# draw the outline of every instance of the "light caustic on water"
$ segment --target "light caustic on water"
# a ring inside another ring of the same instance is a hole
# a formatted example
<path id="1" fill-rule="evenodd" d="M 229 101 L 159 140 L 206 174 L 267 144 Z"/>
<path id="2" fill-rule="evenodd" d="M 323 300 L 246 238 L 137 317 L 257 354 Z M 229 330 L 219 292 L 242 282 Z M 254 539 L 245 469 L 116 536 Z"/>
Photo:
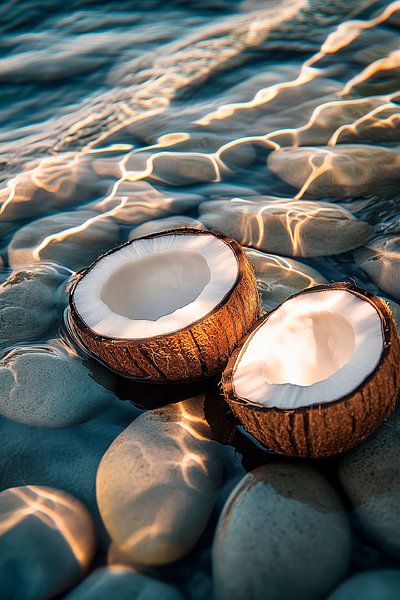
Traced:
<path id="1" fill-rule="evenodd" d="M 142 116 L 121 102 L 119 106 L 126 118 L 121 118 L 118 124 L 103 132 L 75 153 L 45 158 L 31 172 L 33 185 L 50 192 L 58 190 L 57 169 L 61 158 L 72 170 L 84 156 L 127 151 L 125 156 L 118 162 L 120 173 L 110 192 L 97 206 L 97 210 L 104 211 L 87 219 L 80 225 L 64 229 L 46 237 L 34 248 L 33 259 L 40 262 L 42 252 L 50 243 L 55 243 L 84 230 L 95 222 L 114 217 L 125 208 L 128 202 L 128 196 L 122 196 L 112 208 L 107 207 L 117 196 L 122 183 L 135 183 L 155 176 L 154 165 L 157 159 L 168 153 L 157 151 L 145 160 L 144 168 L 133 170 L 127 167 L 128 160 L 145 152 L 176 146 L 190 138 L 190 134 L 183 132 L 169 133 L 160 137 L 157 143 L 136 149 L 129 144 L 112 144 L 107 148 L 97 146 Z M 374 127 L 393 127 L 400 115 L 395 111 L 387 117 L 377 118 L 386 110 L 396 110 L 397 93 L 385 95 L 366 98 L 344 99 L 323 103 L 313 110 L 307 123 L 296 128 L 275 130 L 261 135 L 241 137 L 226 143 L 213 153 L 182 153 L 182 157 L 201 157 L 209 162 L 215 173 L 214 181 L 221 181 L 223 175 L 230 172 L 223 160 L 225 152 L 242 144 L 253 142 L 261 143 L 272 150 L 281 148 L 277 140 L 284 134 L 292 135 L 292 146 L 297 146 L 299 134 L 311 129 L 323 112 L 335 106 L 368 108 L 365 114 L 339 126 L 329 138 L 328 145 L 335 146 L 346 131 L 357 133 L 357 127 L 372 119 Z M 388 5 L 380 14 L 369 20 L 351 20 L 340 24 L 328 36 L 321 46 L 319 51 L 304 62 L 297 77 L 291 81 L 279 83 L 259 90 L 251 100 L 224 105 L 197 120 L 197 125 L 206 126 L 217 120 L 223 120 L 234 115 L 237 111 L 246 110 L 266 105 L 277 98 L 283 91 L 302 87 L 324 74 L 325 70 L 316 66 L 326 57 L 337 53 L 351 44 L 364 32 L 383 23 L 400 9 L 400 1 Z M 385 57 L 375 61 L 349 80 L 337 94 L 342 97 L 349 94 L 357 85 L 364 82 L 381 71 L 398 68 L 400 64 L 400 55 L 398 49 Z M 322 159 L 309 156 L 310 174 L 293 200 L 301 200 L 316 179 L 334 167 L 329 150 L 324 150 Z M 287 225 L 295 246 L 301 245 L 300 232 L 306 221 L 313 216 L 301 214 L 301 208 L 292 205 L 287 212 Z M 150 92 L 159 91 L 164 78 L 158 77 L 146 92 L 142 89 L 143 103 L 147 94 L 150 114 L 163 112 L 170 105 L 169 92 L 165 92 L 165 102 L 158 101 L 152 106 Z M 18 202 L 17 188 L 19 183 L 18 177 L 8 183 L 8 192 L 0 207 L 0 218 L 12 202 Z M 173 80 L 172 71 L 164 82 L 171 79 L 177 87 L 185 85 L 176 74 Z M 249 28 L 250 37 L 259 35 L 260 22 Z M 85 128 L 85 121 L 75 125 L 76 133 Z M 370 109 L 371 100 L 376 100 L 379 105 Z M 184 53 L 179 51 L 182 62 Z M 74 135 L 72 127 L 68 135 Z M 250 38 L 245 43 L 252 44 Z M 160 198 L 161 205 L 165 199 Z M 155 97 L 161 99 L 159 93 Z"/>

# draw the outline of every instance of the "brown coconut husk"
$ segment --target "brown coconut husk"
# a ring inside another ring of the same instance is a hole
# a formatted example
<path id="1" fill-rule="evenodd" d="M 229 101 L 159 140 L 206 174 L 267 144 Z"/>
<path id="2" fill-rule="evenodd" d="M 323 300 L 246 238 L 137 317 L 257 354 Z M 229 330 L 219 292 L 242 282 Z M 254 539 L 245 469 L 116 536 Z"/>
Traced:
<path id="1" fill-rule="evenodd" d="M 239 342 L 252 326 L 260 314 L 260 301 L 253 269 L 243 249 L 237 242 L 222 235 L 206 231 L 186 228 L 162 232 L 142 237 L 151 238 L 169 235 L 208 235 L 212 234 L 230 247 L 236 256 L 238 267 L 238 273 L 235 283 L 213 310 L 201 319 L 182 329 L 170 333 L 143 339 L 126 339 L 106 337 L 95 333 L 81 318 L 74 303 L 74 292 L 77 284 L 102 258 L 119 250 L 122 246 L 115 248 L 99 257 L 89 268 L 79 273 L 70 290 L 69 299 L 69 326 L 87 351 L 116 372 L 124 376 L 156 382 L 197 380 L 210 377 L 223 370 L 229 357 Z M 134 244 L 138 240 L 132 240 L 123 245 Z"/>
<path id="2" fill-rule="evenodd" d="M 265 322 L 273 311 L 258 321 L 231 357 L 223 374 L 222 385 L 225 398 L 232 411 L 248 432 L 272 451 L 290 456 L 322 458 L 343 452 L 359 443 L 385 421 L 393 410 L 400 390 L 400 345 L 395 323 L 389 308 L 384 300 L 349 283 L 335 283 L 331 285 L 320 285 L 304 290 L 299 294 L 307 294 L 318 290 L 341 289 L 351 292 L 374 306 L 381 320 L 384 343 L 381 356 L 377 366 L 358 387 L 345 396 L 332 402 L 293 409 L 285 409 L 265 407 L 251 403 L 235 395 L 233 379 L 239 354 L 245 350 L 249 341 L 254 334 Z"/>

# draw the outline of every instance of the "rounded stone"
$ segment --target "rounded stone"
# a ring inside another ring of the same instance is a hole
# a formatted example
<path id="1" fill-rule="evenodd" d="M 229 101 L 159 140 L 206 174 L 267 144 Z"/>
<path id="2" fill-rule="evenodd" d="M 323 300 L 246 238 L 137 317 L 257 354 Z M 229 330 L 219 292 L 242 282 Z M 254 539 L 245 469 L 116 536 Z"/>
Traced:
<path id="1" fill-rule="evenodd" d="M 95 543 L 93 523 L 89 514 L 83 504 L 65 492 L 46 487 L 29 485 L 8 489 L 0 493 L 0 585 L 2 597 L 23 600 L 39 600 L 59 594 L 79 580 L 87 568 L 93 556 Z"/>
<path id="2" fill-rule="evenodd" d="M 393 188 L 393 194 L 400 181 L 399 169 L 400 165 L 400 153 L 395 150 L 388 148 L 358 144 L 341 144 L 337 146 L 313 147 L 296 147 L 282 148 L 271 153 L 268 158 L 268 167 L 285 182 L 311 196 L 319 198 L 334 197 L 339 198 L 356 197 L 380 191 L 383 185 L 387 189 Z"/>
<path id="3" fill-rule="evenodd" d="M 343 456 L 339 464 L 339 478 L 344 489 L 351 501 L 355 512 L 370 537 L 381 547 L 383 551 L 395 557 L 400 559 L 400 470 L 399 466 L 400 446 L 400 418 L 398 411 L 370 437 L 364 442 Z"/>
<path id="4" fill-rule="evenodd" d="M 379 238 L 371 242 L 364 248 L 360 248 L 355 254 L 356 263 L 368 274 L 371 279 L 380 289 L 398 299 L 400 299 L 400 236 L 390 236 L 392 237 Z"/>
<path id="5" fill-rule="evenodd" d="M 200 207 L 200 219 L 209 229 L 217 231 L 231 237 L 243 245 L 250 246 L 264 251 L 287 256 L 303 257 L 322 256 L 342 253 L 361 246 L 370 238 L 371 228 L 368 223 L 357 219 L 346 209 L 334 203 L 297 200 L 264 196 L 247 199 L 237 198 L 202 203 Z"/>
<path id="6" fill-rule="evenodd" d="M 166 184 L 171 185 L 183 186 L 197 183 L 217 181 L 219 178 L 219 169 L 215 160 L 206 154 L 191 152 L 161 152 L 154 156 L 152 163 L 153 168 L 152 173 L 152 177 Z"/>
<path id="7" fill-rule="evenodd" d="M 264 309 L 267 311 L 271 310 L 279 305 L 292 295 L 312 286 L 320 284 L 327 283 L 327 280 L 316 270 L 296 260 L 247 248 L 246 253 L 254 268 L 258 287 L 261 296 Z"/>
<path id="8" fill-rule="evenodd" d="M 141 415 L 116 439 L 105 454 L 99 466 L 97 477 L 97 500 L 101 516 L 114 543 L 121 552 L 136 563 L 151 565 L 165 564 L 183 557 L 192 549 L 206 526 L 217 496 L 221 467 L 218 444 L 209 439 L 210 431 L 204 417 L 202 397 L 198 397 Z"/>
<path id="9" fill-rule="evenodd" d="M 328 600 L 355 600 L 359 599 L 366 600 L 398 600 L 400 597 L 400 570 L 390 569 L 380 569 L 356 574 L 356 575 L 347 580 L 342 584 L 329 596 Z"/>
<path id="10" fill-rule="evenodd" d="M 119 228 L 111 219 L 93 211 L 85 210 L 80 210 L 75 212 L 61 213 L 36 220 L 24 226 L 15 233 L 8 247 L 8 256 L 10 265 L 14 268 L 45 261 L 55 262 L 72 270 L 78 270 L 87 266 L 100 254 L 114 246 L 119 240 Z"/>
<path id="11" fill-rule="evenodd" d="M 121 565 L 114 565 L 95 570 L 78 586 L 66 596 L 66 600 L 109 600 L 113 598 L 120 600 L 130 600 L 134 599 L 147 600 L 183 600 L 183 595 L 171 586 Z"/>
<path id="12" fill-rule="evenodd" d="M 201 222 L 193 218 L 185 216 L 176 216 L 173 216 L 162 219 L 148 221 L 134 228 L 129 235 L 129 239 L 135 239 L 144 236 L 173 229 L 183 228 L 206 229 Z"/>
<path id="13" fill-rule="evenodd" d="M 80 358 L 71 356 L 60 347 L 48 345 L 20 347 L 7 353 L 0 362 L 0 413 L 6 417 L 26 425 L 49 428 L 66 427 L 80 423 L 94 416 L 115 400 L 113 393 L 94 380 L 89 370 L 85 367 Z"/>
<path id="14" fill-rule="evenodd" d="M 347 571 L 350 556 L 351 534 L 346 514 L 334 490 L 317 470 L 308 466 L 276 462 L 258 468 L 245 476 L 232 492 L 219 519 L 213 546 L 213 568 L 216 600 L 240 600 L 244 598 L 276 600 L 290 598 L 309 600 L 323 598 L 338 583 Z"/>
<path id="15" fill-rule="evenodd" d="M 78 160 L 70 154 L 59 154 L 42 159 L 38 165 L 32 169 L 23 171 L 10 181 L 8 186 L 0 190 L 0 203 L 2 207 L 1 219 L 5 221 L 13 221 L 30 219 L 57 211 L 68 209 L 68 207 L 86 202 L 94 197 L 105 194 L 108 183 L 107 179 L 99 177 L 93 168 L 93 160 L 90 156 L 82 157 Z M 8 202 L 10 195 L 12 189 L 12 201 Z"/>
<path id="16" fill-rule="evenodd" d="M 0 345 L 4 347 L 21 341 L 30 342 L 39 339 L 51 329 L 57 325 L 60 317 L 60 311 L 65 280 L 68 274 L 55 266 L 49 265 L 42 265 L 13 272 L 0 286 Z"/>

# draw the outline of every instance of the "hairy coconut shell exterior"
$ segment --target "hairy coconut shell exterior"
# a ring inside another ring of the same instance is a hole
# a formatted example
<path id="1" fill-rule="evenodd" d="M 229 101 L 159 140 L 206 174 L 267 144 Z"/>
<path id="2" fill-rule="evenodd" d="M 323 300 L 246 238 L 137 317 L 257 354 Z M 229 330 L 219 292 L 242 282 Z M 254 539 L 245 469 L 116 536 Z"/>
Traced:
<path id="1" fill-rule="evenodd" d="M 321 285 L 310 288 L 299 293 L 305 294 L 321 290 L 337 289 L 348 291 L 369 302 L 374 306 L 380 316 L 384 341 L 381 358 L 375 370 L 369 374 L 360 386 L 347 395 L 332 402 L 291 409 L 272 408 L 253 404 L 235 395 L 233 379 L 239 354 L 244 351 L 253 334 L 263 325 L 273 311 L 261 319 L 248 334 L 242 344 L 232 355 L 223 374 L 222 385 L 225 398 L 234 414 L 248 432 L 268 448 L 277 453 L 289 456 L 323 458 L 345 451 L 359 443 L 378 427 L 387 418 L 394 408 L 400 389 L 400 345 L 395 323 L 390 310 L 384 300 L 348 283 L 336 283 L 332 285 Z"/>
<path id="2" fill-rule="evenodd" d="M 239 342 L 252 326 L 260 314 L 260 300 L 253 268 L 242 248 L 237 242 L 224 236 L 207 231 L 192 229 L 177 229 L 142 237 L 151 238 L 169 235 L 213 235 L 229 246 L 235 254 L 238 265 L 238 274 L 234 285 L 212 311 L 201 319 L 180 330 L 153 337 L 141 339 L 126 339 L 106 337 L 97 334 L 84 323 L 75 307 L 74 292 L 77 284 L 86 273 L 105 256 L 118 251 L 122 245 L 101 256 L 86 270 L 77 274 L 76 280 L 71 287 L 69 298 L 69 326 L 87 351 L 116 372 L 125 376 L 157 382 L 196 380 L 209 377 L 222 371 L 229 357 Z M 135 243 L 138 240 L 133 240 L 124 245 Z"/>

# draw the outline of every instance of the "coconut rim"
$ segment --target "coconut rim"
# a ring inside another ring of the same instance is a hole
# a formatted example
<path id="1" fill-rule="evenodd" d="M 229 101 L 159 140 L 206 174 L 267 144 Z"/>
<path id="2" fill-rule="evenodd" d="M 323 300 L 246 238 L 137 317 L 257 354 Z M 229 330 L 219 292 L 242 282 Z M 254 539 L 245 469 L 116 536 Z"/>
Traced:
<path id="1" fill-rule="evenodd" d="M 240 346 L 236 348 L 230 357 L 222 375 L 221 381 L 224 394 L 231 403 L 256 412 L 269 412 L 294 413 L 301 414 L 308 411 L 319 411 L 326 410 L 335 405 L 352 399 L 355 394 L 371 381 L 382 367 L 383 363 L 391 348 L 392 333 L 397 334 L 394 325 L 391 311 L 385 300 L 368 291 L 364 290 L 351 282 L 336 282 L 332 284 L 322 284 L 308 288 L 294 294 L 258 320 L 246 335 Z M 360 384 L 351 390 L 347 394 L 329 402 L 321 403 L 317 402 L 309 405 L 292 408 L 269 407 L 258 404 L 236 395 L 233 380 L 237 367 L 239 356 L 245 352 L 250 341 L 257 330 L 262 327 L 269 317 L 287 301 L 298 296 L 314 292 L 334 290 L 345 290 L 370 303 L 379 315 L 383 342 L 381 356 L 374 370 L 366 375 Z M 240 418 L 235 415 L 235 419 Z"/>
<path id="2" fill-rule="evenodd" d="M 78 323 L 80 328 L 90 337 L 97 342 L 110 342 L 115 346 L 123 346 L 130 345 L 136 346 L 145 344 L 151 341 L 162 340 L 191 329 L 211 316 L 225 305 L 243 278 L 244 270 L 244 265 L 247 261 L 254 275 L 254 269 L 250 261 L 247 257 L 241 245 L 234 240 L 217 232 L 210 230 L 201 230 L 193 228 L 178 228 L 139 237 L 128 241 L 113 248 L 102 254 L 89 266 L 79 271 L 75 274 L 74 279 L 69 292 L 69 306 L 71 323 L 76 334 L 80 337 L 79 331 L 76 331 L 75 323 Z M 75 289 L 80 280 L 88 273 L 104 258 L 118 251 L 122 248 L 132 244 L 141 239 L 145 239 L 172 235 L 185 235 L 189 234 L 198 235 L 211 235 L 220 240 L 231 248 L 237 263 L 237 274 L 234 283 L 219 302 L 207 313 L 198 319 L 182 328 L 171 331 L 166 333 L 144 338 L 115 338 L 98 334 L 91 329 L 85 322 L 80 315 L 75 305 L 74 298 Z M 83 346 L 87 346 L 82 339 Z"/>

